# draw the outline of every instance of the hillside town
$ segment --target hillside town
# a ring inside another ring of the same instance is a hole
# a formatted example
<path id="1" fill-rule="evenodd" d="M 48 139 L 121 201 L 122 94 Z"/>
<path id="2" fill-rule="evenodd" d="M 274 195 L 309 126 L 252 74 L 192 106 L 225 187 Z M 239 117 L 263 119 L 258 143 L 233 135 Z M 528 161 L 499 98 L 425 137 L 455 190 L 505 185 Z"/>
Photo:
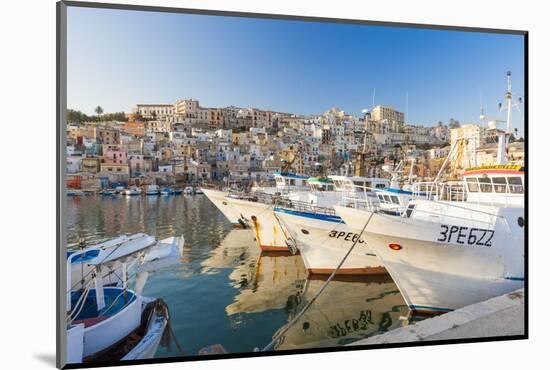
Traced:
<path id="1" fill-rule="evenodd" d="M 359 117 L 334 107 L 319 115 L 303 115 L 252 108 L 229 107 L 221 108 L 204 108 L 196 99 L 181 99 L 172 104 L 137 104 L 130 113 L 104 114 L 100 106 L 96 108 L 97 116 L 89 117 L 79 112 L 69 110 L 67 121 L 67 188 L 95 191 L 108 187 L 151 184 L 172 185 L 215 183 L 258 183 L 272 179 L 275 172 L 281 170 L 307 176 L 316 176 L 334 174 L 353 176 L 389 177 L 382 169 L 385 165 L 393 165 L 402 160 L 414 162 L 413 172 L 417 178 L 434 178 L 455 142 L 466 142 L 467 149 L 475 148 L 476 158 L 466 155 L 458 157 L 460 167 L 465 168 L 475 165 L 490 165 L 495 163 L 497 152 L 496 138 L 487 127 L 480 124 L 462 124 L 452 118 L 448 124 L 439 123 L 429 126 L 406 123 L 404 113 L 383 105 L 376 106 Z M 521 138 L 508 144 L 506 156 L 511 164 L 523 164 L 524 144 Z"/>

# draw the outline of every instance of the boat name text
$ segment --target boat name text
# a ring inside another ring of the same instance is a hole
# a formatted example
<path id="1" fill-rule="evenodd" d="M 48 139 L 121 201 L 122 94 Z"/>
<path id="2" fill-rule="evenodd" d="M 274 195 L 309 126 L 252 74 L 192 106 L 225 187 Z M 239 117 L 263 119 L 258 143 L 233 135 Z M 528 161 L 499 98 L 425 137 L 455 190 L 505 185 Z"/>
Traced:
<path id="1" fill-rule="evenodd" d="M 449 225 L 441 224 L 440 236 L 437 240 L 438 242 L 463 244 L 488 247 L 492 246 L 491 242 L 494 235 L 494 230 L 475 228 L 471 228 L 463 226 Z"/>
<path id="2" fill-rule="evenodd" d="M 346 241 L 358 242 L 359 243 L 364 243 L 364 239 L 359 239 L 359 235 L 355 233 L 349 232 L 345 233 L 347 232 L 333 230 L 329 233 L 329 237 L 338 239 L 342 238 Z"/>

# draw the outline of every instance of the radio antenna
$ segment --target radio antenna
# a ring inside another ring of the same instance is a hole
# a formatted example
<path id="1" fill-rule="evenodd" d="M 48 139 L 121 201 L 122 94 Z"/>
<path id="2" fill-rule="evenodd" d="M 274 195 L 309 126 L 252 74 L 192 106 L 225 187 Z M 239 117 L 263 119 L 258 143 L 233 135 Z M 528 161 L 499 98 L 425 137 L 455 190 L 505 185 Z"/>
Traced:
<path id="1" fill-rule="evenodd" d="M 409 105 L 408 96 L 408 92 L 406 92 L 406 110 L 405 117 L 404 121 L 407 122 L 408 114 Z"/>
<path id="2" fill-rule="evenodd" d="M 484 121 L 483 120 L 485 119 L 483 103 L 482 96 L 482 91 L 480 87 L 479 89 L 480 107 L 480 120 Z"/>

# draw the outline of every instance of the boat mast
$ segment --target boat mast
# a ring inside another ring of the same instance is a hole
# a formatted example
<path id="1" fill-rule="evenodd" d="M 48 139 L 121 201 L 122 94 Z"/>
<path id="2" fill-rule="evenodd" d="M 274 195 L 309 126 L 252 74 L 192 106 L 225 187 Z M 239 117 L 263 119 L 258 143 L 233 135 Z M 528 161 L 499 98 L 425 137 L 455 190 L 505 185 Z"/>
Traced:
<path id="1" fill-rule="evenodd" d="M 505 98 L 507 101 L 507 122 L 506 133 L 507 135 L 511 134 L 512 107 L 512 102 L 511 77 L 511 73 L 509 70 L 507 73 L 507 92 L 505 96 Z M 508 141 L 508 138 L 505 140 Z"/>
<path id="2" fill-rule="evenodd" d="M 506 124 L 506 128 L 505 132 L 499 131 L 497 129 L 498 135 L 497 162 L 498 165 L 507 164 L 506 155 L 506 149 L 509 139 L 509 135 L 511 134 L 512 108 L 512 101 L 511 78 L 511 73 L 509 70 L 507 73 L 507 91 L 505 95 L 506 103 L 507 115 Z"/>

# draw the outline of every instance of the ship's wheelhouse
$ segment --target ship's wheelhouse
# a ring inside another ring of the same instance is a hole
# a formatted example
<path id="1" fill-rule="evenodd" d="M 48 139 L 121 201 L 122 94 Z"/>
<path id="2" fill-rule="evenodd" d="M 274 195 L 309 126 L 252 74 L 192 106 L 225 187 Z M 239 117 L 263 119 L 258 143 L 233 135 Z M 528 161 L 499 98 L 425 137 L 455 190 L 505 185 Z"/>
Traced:
<path id="1" fill-rule="evenodd" d="M 523 204 L 525 187 L 524 182 L 524 168 L 520 166 L 500 165 L 498 166 L 490 166 L 478 167 L 466 170 L 463 175 L 464 183 L 468 201 L 475 201 L 493 203 L 502 203 Z"/>

